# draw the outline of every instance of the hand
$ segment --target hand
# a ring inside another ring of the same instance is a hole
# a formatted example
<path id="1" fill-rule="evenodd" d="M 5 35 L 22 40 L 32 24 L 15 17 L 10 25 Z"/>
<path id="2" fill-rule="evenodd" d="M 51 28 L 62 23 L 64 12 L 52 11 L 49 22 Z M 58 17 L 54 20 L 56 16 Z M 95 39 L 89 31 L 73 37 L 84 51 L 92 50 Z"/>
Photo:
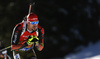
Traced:
<path id="1" fill-rule="evenodd" d="M 40 40 L 39 39 L 37 36 L 34 36 L 32 42 L 36 42 Z"/>
<path id="2" fill-rule="evenodd" d="M 30 37 L 29 35 L 27 42 L 26 41 L 27 45 L 30 45 L 34 43 L 33 41 L 32 43 L 33 38 L 32 34 Z"/>
<path id="3" fill-rule="evenodd" d="M 39 38 L 35 36 L 33 37 L 32 35 L 28 37 L 28 41 L 26 42 L 28 46 L 29 45 L 30 45 L 34 43 L 35 42 L 39 41 Z"/>

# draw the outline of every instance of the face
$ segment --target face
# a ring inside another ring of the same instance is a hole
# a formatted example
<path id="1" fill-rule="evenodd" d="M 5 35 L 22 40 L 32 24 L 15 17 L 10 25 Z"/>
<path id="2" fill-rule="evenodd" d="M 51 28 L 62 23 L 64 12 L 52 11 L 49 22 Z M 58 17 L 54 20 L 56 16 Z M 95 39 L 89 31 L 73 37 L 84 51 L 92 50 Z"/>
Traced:
<path id="1" fill-rule="evenodd" d="M 32 22 L 28 22 L 28 29 L 31 30 L 35 31 L 37 28 L 38 22 L 36 21 Z M 34 24 L 34 22 L 35 22 L 35 23 Z"/>

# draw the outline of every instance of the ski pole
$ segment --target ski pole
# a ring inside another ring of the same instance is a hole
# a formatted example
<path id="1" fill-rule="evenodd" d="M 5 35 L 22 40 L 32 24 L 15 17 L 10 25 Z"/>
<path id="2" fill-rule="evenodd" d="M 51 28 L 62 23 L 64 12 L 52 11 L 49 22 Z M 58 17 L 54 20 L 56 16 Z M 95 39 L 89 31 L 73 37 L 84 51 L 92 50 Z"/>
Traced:
<path id="1" fill-rule="evenodd" d="M 11 48 L 11 46 L 9 46 L 0 50 L 1 51 Z M 18 43 L 21 43 L 25 41 L 28 41 L 26 40 L 22 41 Z"/>
<path id="2" fill-rule="evenodd" d="M 5 48 L 0 50 L 1 51 L 11 48 L 11 46 L 9 46 Z"/>
<path id="3" fill-rule="evenodd" d="M 9 46 L 5 48 L 0 50 L 1 51 L 11 48 L 11 46 Z M 28 41 L 26 40 L 22 41 L 17 44 L 19 44 L 23 42 Z M 41 38 L 42 34 L 41 36 L 38 38 Z"/>
<path id="4" fill-rule="evenodd" d="M 28 15 L 31 11 L 32 6 L 36 5 L 35 4 L 35 2 L 31 3 L 30 3 Z"/>

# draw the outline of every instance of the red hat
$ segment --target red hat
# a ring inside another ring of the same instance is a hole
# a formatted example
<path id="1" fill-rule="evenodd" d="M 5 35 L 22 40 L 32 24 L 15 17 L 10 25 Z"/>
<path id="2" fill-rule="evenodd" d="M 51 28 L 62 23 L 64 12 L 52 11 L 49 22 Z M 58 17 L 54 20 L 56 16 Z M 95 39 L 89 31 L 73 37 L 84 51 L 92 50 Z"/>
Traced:
<path id="1" fill-rule="evenodd" d="M 27 15 L 27 21 L 31 21 L 30 22 L 34 21 L 38 21 L 38 18 L 36 14 L 32 13 L 31 13 Z"/>

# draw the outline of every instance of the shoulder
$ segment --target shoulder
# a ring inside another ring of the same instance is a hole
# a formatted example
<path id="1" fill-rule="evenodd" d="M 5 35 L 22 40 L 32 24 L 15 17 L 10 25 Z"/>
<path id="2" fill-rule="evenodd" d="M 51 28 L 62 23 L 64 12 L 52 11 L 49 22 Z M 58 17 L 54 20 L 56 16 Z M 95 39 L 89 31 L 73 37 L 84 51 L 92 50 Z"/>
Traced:
<path id="1" fill-rule="evenodd" d="M 21 23 L 16 24 L 15 28 L 16 27 L 20 26 L 23 27 L 23 22 Z"/>
<path id="2" fill-rule="evenodd" d="M 45 29 L 39 25 L 36 27 L 41 30 L 41 29 Z"/>
<path id="3" fill-rule="evenodd" d="M 23 23 L 20 23 L 16 24 L 17 25 L 13 28 L 15 29 L 19 29 L 20 31 L 23 27 Z"/>
<path id="4" fill-rule="evenodd" d="M 44 31 L 44 28 L 38 25 L 39 32 L 40 31 L 43 35 Z"/>

